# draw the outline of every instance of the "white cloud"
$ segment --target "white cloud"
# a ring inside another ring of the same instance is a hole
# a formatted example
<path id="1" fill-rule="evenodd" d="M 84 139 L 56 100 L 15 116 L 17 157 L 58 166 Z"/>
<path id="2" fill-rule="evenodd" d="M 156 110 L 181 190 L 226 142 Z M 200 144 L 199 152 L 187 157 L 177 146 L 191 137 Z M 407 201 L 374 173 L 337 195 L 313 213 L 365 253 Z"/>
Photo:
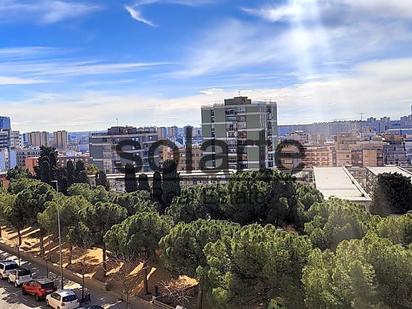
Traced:
<path id="1" fill-rule="evenodd" d="M 187 6 L 197 6 L 216 2 L 216 0 L 139 0 L 135 1 L 133 5 L 124 5 L 125 8 L 129 13 L 132 18 L 137 21 L 156 28 L 156 24 L 149 20 L 143 17 L 143 15 L 139 7 L 155 4 L 173 4 Z"/>
<path id="2" fill-rule="evenodd" d="M 42 24 L 51 24 L 84 16 L 92 13 L 101 10 L 102 6 L 92 3 L 84 2 L 53 0 L 30 0 L 26 1 L 16 0 L 2 0 L 0 3 L 0 22 L 14 22 L 25 21 L 34 22 Z"/>
<path id="3" fill-rule="evenodd" d="M 401 18 L 412 19 L 412 2 L 407 0 L 365 0 L 361 1 L 357 0 L 324 0 L 298 1 L 290 1 L 286 4 L 280 4 L 273 1 L 267 1 L 262 5 L 256 8 L 246 7 L 240 8 L 246 13 L 257 16 L 272 22 L 289 21 L 293 21 L 298 19 L 302 21 L 313 21 L 317 22 L 320 18 L 325 21 L 333 21 L 333 23 L 345 22 L 352 22 L 355 20 L 363 22 L 369 19 L 375 20 L 377 18 Z"/>
<path id="4" fill-rule="evenodd" d="M 294 123 L 307 123 L 317 121 L 329 121 L 335 119 L 359 119 L 359 113 L 364 112 L 368 116 L 385 116 L 398 117 L 409 113 L 409 102 L 412 103 L 412 58 L 405 58 L 380 61 L 367 62 L 357 66 L 350 72 L 342 75 L 319 77 L 315 80 L 284 87 L 244 89 L 240 92 L 254 100 L 266 100 L 271 99 L 278 102 L 279 117 L 279 124 Z M 79 94 L 53 94 L 47 93 L 34 95 L 31 99 L 12 102 L 0 99 L 0 107 L 11 116 L 16 128 L 25 131 L 39 129 L 53 130 L 65 128 L 69 130 L 88 130 L 103 129 L 116 123 L 115 119 L 119 118 L 120 123 L 139 126 L 150 125 L 175 125 L 183 126 L 187 124 L 200 125 L 200 106 L 221 102 L 226 98 L 238 95 L 237 90 L 227 89 L 210 89 L 198 94 L 168 98 L 144 94 L 113 94 L 101 92 L 91 92 Z M 29 119 L 42 119 L 42 122 L 33 122 Z M 30 117 L 26 116 L 29 109 Z M 55 111 L 51 115 L 50 110 Z"/>
<path id="5" fill-rule="evenodd" d="M 33 79 L 23 78 L 19 77 L 5 76 L 0 76 L 0 85 L 22 85 L 37 84 L 44 83 L 47 82 L 43 80 Z"/>
<path id="6" fill-rule="evenodd" d="M 142 16 L 141 12 L 134 8 L 130 6 L 126 5 L 125 8 L 129 13 L 131 17 L 135 20 L 150 26 L 153 27 L 157 26 L 156 25 L 150 21 L 146 19 Z"/>
<path id="7" fill-rule="evenodd" d="M 119 74 L 136 72 L 142 70 L 170 64 L 165 62 L 119 62 L 115 63 L 105 61 L 75 60 L 65 57 L 68 52 L 64 50 L 47 47 L 20 47 L 18 48 L 0 48 L 0 72 L 7 72 L 7 76 L 12 75 L 16 80 L 27 81 L 34 83 L 47 82 L 45 81 L 38 81 L 39 77 L 45 78 L 49 81 L 55 81 L 66 77 L 81 76 L 90 76 Z"/>

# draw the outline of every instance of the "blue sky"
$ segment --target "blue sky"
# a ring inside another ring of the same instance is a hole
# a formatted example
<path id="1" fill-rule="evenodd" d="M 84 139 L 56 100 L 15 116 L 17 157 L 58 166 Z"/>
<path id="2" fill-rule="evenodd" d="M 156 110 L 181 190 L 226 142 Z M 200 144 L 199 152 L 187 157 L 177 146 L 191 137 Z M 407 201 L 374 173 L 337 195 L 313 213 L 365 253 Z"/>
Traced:
<path id="1" fill-rule="evenodd" d="M 358 119 L 361 115 L 398 117 L 409 113 L 412 95 L 412 1 L 406 0 L 255 0 L 71 0 L 0 0 L 0 115 L 11 115 L 15 128 L 23 131 L 65 129 L 73 131 L 102 129 L 117 123 L 135 125 L 200 125 L 200 106 L 219 102 L 240 92 L 256 100 L 275 100 L 279 106 L 279 124 L 302 123 L 340 119 Z"/>

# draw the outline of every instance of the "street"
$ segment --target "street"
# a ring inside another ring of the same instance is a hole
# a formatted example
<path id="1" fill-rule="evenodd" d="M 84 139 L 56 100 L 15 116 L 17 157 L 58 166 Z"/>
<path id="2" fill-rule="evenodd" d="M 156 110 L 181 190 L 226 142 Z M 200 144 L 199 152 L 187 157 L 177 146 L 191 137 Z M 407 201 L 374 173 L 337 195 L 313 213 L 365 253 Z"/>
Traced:
<path id="1" fill-rule="evenodd" d="M 13 308 L 19 309 L 34 308 L 47 308 L 45 302 L 37 302 L 34 297 L 22 294 L 21 288 L 16 288 L 6 280 L 0 280 L 0 309 Z M 111 308 L 116 309 L 125 308 L 126 304 L 116 300 L 112 297 L 105 295 L 100 291 L 89 290 L 92 296 L 92 300 L 91 304 L 97 304 L 102 306 L 105 308 Z M 42 278 L 46 277 L 46 269 L 22 260 L 21 263 L 21 267 L 31 269 L 34 278 Z M 0 260 L 4 260 L 9 259 L 14 260 L 18 263 L 18 258 L 0 250 Z M 79 284 L 66 280 L 64 282 L 65 288 L 81 288 Z M 59 280 L 59 277 L 55 274 L 49 272 L 49 278 Z"/>

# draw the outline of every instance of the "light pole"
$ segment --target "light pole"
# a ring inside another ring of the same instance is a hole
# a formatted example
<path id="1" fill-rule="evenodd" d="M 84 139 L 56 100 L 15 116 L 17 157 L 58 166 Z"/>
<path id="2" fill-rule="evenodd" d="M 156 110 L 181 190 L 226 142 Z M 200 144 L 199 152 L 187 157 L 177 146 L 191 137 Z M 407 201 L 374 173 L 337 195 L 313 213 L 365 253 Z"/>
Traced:
<path id="1" fill-rule="evenodd" d="M 63 267 L 62 250 L 61 231 L 60 216 L 60 212 L 59 205 L 57 205 L 57 210 L 58 228 L 59 247 L 60 255 L 60 268 L 61 286 L 62 291 L 64 288 L 64 284 L 63 279 L 64 281 L 63 271 Z M 56 191 L 59 192 L 58 180 L 54 180 L 51 182 L 55 183 Z"/>

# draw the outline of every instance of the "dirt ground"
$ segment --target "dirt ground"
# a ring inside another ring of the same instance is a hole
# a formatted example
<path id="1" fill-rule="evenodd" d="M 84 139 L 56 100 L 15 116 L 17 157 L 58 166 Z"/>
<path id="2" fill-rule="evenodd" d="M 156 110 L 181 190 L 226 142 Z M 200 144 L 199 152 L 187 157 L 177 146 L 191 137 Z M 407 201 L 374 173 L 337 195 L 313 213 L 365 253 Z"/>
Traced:
<path id="1" fill-rule="evenodd" d="M 104 278 L 102 251 L 100 248 L 95 248 L 87 249 L 74 247 L 72 253 L 72 264 L 68 266 L 69 260 L 69 246 L 63 243 L 63 263 L 64 267 L 77 273 L 81 274 L 84 266 L 85 277 L 92 278 L 107 283 L 110 289 L 121 292 L 130 291 L 130 295 L 144 296 L 143 264 L 138 262 L 123 261 L 115 259 L 108 251 L 107 272 L 107 276 Z M 175 279 L 160 265 L 152 263 L 148 265 L 148 286 L 149 292 L 154 296 L 156 286 L 161 293 L 166 292 L 170 292 L 170 287 L 189 288 L 196 285 L 197 281 L 188 277 L 184 276 Z M 28 228 L 21 231 L 22 239 L 22 244 L 20 249 L 38 256 L 40 256 L 40 241 L 38 237 L 38 229 Z M 44 238 L 45 258 L 55 264 L 59 264 L 59 251 L 58 242 L 48 236 Z M 2 241 L 11 246 L 18 246 L 18 241 L 17 231 L 7 226 L 2 226 Z"/>

